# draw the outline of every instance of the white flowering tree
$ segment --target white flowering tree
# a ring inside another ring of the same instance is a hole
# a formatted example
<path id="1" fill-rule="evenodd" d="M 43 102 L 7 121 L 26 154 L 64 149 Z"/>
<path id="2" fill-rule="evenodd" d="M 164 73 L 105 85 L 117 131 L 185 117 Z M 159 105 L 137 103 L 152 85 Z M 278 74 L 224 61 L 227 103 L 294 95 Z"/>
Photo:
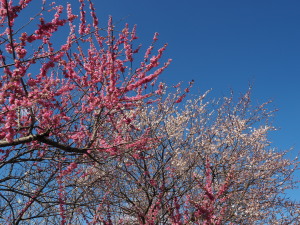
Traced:
<path id="1" fill-rule="evenodd" d="M 113 220 L 124 224 L 240 224 L 299 224 L 299 204 L 287 198 L 285 194 L 287 190 L 295 187 L 296 181 L 291 177 L 298 166 L 298 162 L 286 158 L 286 153 L 272 148 L 268 139 L 268 133 L 276 129 L 269 123 L 274 112 L 267 109 L 268 103 L 257 106 L 251 106 L 250 90 L 237 101 L 232 96 L 215 101 L 208 102 L 204 95 L 193 100 L 189 100 L 179 107 L 176 103 L 182 96 L 176 94 L 158 102 L 155 106 L 143 106 L 135 113 L 138 123 L 134 125 L 138 130 L 150 129 L 152 137 L 157 141 L 149 149 L 126 155 L 118 162 L 110 166 L 113 177 L 106 204 L 110 206 L 111 214 L 115 216 Z M 90 179 L 95 179 L 97 168 L 90 171 Z"/>

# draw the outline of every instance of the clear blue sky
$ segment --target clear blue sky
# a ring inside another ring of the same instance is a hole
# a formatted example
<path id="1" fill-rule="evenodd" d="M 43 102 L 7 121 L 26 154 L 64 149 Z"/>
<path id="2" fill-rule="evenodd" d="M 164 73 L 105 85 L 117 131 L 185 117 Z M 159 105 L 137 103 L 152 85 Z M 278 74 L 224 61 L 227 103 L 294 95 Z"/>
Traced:
<path id="1" fill-rule="evenodd" d="M 97 13 L 102 20 L 102 25 L 106 25 L 107 15 L 112 15 L 115 22 L 124 19 L 120 24 L 120 28 L 125 21 L 131 25 L 137 24 L 138 41 L 146 45 L 150 42 L 154 32 L 160 32 L 160 44 L 169 43 L 166 56 L 173 59 L 172 64 L 162 76 L 163 80 L 170 84 L 180 81 L 186 81 L 195 80 L 194 93 L 201 92 L 213 88 L 213 96 L 220 96 L 228 94 L 230 87 L 238 93 L 246 90 L 249 83 L 253 83 L 253 101 L 262 102 L 270 99 L 274 101 L 273 106 L 279 109 L 275 116 L 274 124 L 281 129 L 271 135 L 272 145 L 282 150 L 294 147 L 292 156 L 299 154 L 300 144 L 300 0 L 281 1 L 275 0 L 227 0 L 188 0 L 184 1 L 164 0 L 96 0 L 95 4 Z M 300 191 L 295 191 L 292 196 L 300 200 Z"/>

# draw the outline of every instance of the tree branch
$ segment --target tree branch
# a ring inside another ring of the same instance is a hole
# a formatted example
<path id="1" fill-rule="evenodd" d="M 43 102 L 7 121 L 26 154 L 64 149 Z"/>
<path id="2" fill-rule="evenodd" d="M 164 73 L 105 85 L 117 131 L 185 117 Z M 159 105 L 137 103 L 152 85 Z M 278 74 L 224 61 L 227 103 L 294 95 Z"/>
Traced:
<path id="1" fill-rule="evenodd" d="M 62 144 L 54 141 L 44 136 L 41 136 L 36 139 L 36 140 L 41 141 L 41 142 L 57 148 L 63 150 L 67 152 L 80 153 L 87 153 L 87 149 L 84 149 L 72 147 L 71 146 Z"/>
<path id="2" fill-rule="evenodd" d="M 39 139 L 49 135 L 49 131 L 46 132 L 41 134 L 34 135 L 30 135 L 23 137 L 18 138 L 13 140 L 14 141 L 0 141 L 0 147 L 16 146 L 17 145 L 31 142 L 36 140 L 40 140 Z"/>

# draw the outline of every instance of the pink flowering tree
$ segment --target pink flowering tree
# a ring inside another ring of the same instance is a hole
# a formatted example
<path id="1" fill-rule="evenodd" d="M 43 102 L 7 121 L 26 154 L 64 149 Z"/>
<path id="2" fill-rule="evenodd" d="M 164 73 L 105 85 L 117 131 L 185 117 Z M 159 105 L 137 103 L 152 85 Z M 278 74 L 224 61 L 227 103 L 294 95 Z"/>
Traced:
<path id="1" fill-rule="evenodd" d="M 42 222 L 46 224 L 83 224 L 83 220 L 98 222 L 106 219 L 94 217 L 106 195 L 106 190 L 93 190 L 86 187 L 82 189 L 76 187 L 76 178 L 84 178 L 86 169 L 92 165 L 99 167 L 118 158 L 129 151 L 133 154 L 139 149 L 147 148 L 152 142 L 148 129 L 139 132 L 139 135 L 133 135 L 136 129 L 132 123 L 134 116 L 130 117 L 127 112 L 133 109 L 142 102 L 150 105 L 162 91 L 163 85 L 156 83 L 158 77 L 171 62 L 159 63 L 166 45 L 154 52 L 154 47 L 158 34 L 154 36 L 152 45 L 147 49 L 140 63 L 133 61 L 141 46 L 135 46 L 133 41 L 137 38 L 135 28 L 130 29 L 128 25 L 117 31 L 110 17 L 107 25 L 100 26 L 92 1 L 79 0 L 79 11 L 75 13 L 70 3 L 63 6 L 44 1 L 39 3 L 28 0 L 13 1 L 9 0 L 0 0 L 0 67 L 2 71 L 0 81 L 0 171 L 0 224 L 34 224 Z M 103 177 L 103 182 L 108 181 L 110 175 L 106 173 Z M 37 5 L 33 4 L 40 4 L 40 10 L 35 12 Z M 25 17 L 30 10 L 30 17 Z"/>

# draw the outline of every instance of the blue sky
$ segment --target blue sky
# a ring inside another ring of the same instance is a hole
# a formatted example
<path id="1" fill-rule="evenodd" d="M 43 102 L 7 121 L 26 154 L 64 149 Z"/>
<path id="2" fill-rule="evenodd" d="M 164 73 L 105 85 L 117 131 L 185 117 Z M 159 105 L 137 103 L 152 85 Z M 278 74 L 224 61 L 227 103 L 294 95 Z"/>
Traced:
<path id="1" fill-rule="evenodd" d="M 300 0 L 283 1 L 275 0 L 231 0 L 227 1 L 221 0 L 189 0 L 185 1 L 155 0 L 150 1 L 142 0 L 102 0 L 94 2 L 102 24 L 106 25 L 107 15 L 112 15 L 115 22 L 121 20 L 120 27 L 126 22 L 132 25 L 137 24 L 138 41 L 146 46 L 150 43 L 154 32 L 160 32 L 160 44 L 169 43 L 165 57 L 174 59 L 172 64 L 162 76 L 163 80 L 170 84 L 195 79 L 194 93 L 203 92 L 208 89 L 213 89 L 212 95 L 218 97 L 228 94 L 230 87 L 237 93 L 247 90 L 249 82 L 253 84 L 253 102 L 262 102 L 270 99 L 274 101 L 272 105 L 279 109 L 274 120 L 274 124 L 281 129 L 270 136 L 273 146 L 283 150 L 293 147 L 292 157 L 299 154 L 300 146 L 300 41 Z M 300 199 L 300 191 L 295 191 L 293 197 Z"/>

